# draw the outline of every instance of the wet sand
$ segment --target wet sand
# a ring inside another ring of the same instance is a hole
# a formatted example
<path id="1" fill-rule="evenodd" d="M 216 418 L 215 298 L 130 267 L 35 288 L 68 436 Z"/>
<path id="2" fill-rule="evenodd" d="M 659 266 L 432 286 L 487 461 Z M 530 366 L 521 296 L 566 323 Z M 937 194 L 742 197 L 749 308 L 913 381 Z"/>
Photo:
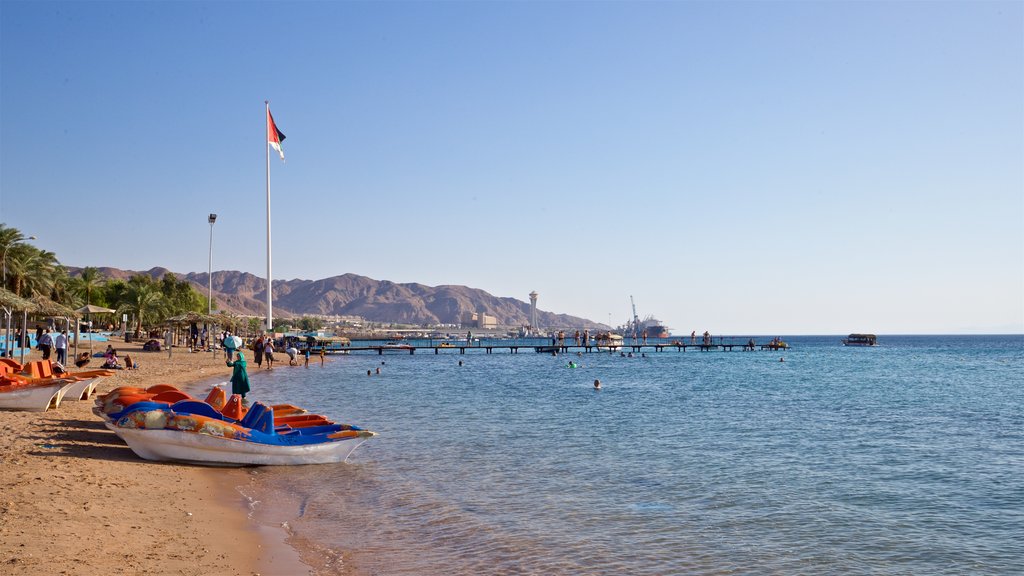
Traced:
<path id="1" fill-rule="evenodd" d="M 245 468 L 215 468 L 150 462 L 140 459 L 91 412 L 93 401 L 64 401 L 58 409 L 40 413 L 0 411 L 0 543 L 0 573 L 13 575 L 66 574 L 93 576 L 116 574 L 216 575 L 311 574 L 311 570 L 284 541 L 284 530 L 257 525 L 248 518 L 248 503 L 236 488 L 250 482 Z M 100 382 L 98 395 L 119 386 L 147 386 L 164 383 L 186 387 L 202 381 L 226 381 L 230 375 L 222 354 L 194 353 L 176 347 L 171 358 L 166 352 L 144 353 L 140 344 L 111 342 L 123 358 L 127 352 L 141 365 L 139 371 L 122 370 Z M 25 360 L 41 358 L 36 351 Z M 88 368 L 98 367 L 98 358 Z M 96 350 L 106 349 L 97 342 Z"/>

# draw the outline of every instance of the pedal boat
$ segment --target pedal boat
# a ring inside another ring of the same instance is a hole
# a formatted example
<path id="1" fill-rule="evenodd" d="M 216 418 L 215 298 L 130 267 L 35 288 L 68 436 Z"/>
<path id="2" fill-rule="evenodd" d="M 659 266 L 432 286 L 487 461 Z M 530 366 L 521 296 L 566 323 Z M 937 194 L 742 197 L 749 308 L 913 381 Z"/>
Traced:
<path id="1" fill-rule="evenodd" d="M 137 403 L 124 411 L 114 423 L 118 434 L 138 456 L 147 460 L 184 462 L 211 466 L 296 465 L 344 462 L 356 448 L 375 433 L 345 423 L 295 428 L 287 425 L 275 425 L 274 408 L 257 402 L 252 405 L 243 419 L 237 422 L 229 420 L 211 406 L 203 402 L 184 400 L 167 407 L 156 407 L 146 402 Z"/>

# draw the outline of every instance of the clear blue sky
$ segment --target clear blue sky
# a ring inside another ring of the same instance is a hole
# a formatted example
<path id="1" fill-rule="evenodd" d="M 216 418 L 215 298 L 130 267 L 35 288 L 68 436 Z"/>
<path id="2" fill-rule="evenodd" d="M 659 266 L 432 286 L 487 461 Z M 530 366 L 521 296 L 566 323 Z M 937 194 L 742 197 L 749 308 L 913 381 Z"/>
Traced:
<path id="1" fill-rule="evenodd" d="M 630 317 L 629 297 L 634 295 L 640 315 L 654 314 L 678 333 L 710 331 L 719 334 L 1024 332 L 1024 13 L 1021 2 L 165 2 L 60 3 L 3 1 L 0 12 L 0 221 L 34 235 L 66 265 L 206 272 L 210 213 L 215 211 L 214 270 L 241 270 L 265 277 L 265 99 L 285 135 L 286 164 L 272 158 L 274 278 L 320 279 L 349 272 L 399 282 L 466 285 L 523 300 L 536 289 L 540 308 L 618 324 Z"/>

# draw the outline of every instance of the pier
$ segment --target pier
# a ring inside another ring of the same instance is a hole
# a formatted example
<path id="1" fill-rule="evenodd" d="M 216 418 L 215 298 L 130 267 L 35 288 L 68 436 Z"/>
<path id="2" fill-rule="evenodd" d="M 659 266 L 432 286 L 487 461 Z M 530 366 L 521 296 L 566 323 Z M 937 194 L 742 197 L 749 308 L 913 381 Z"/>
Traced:
<path id="1" fill-rule="evenodd" d="M 326 353 L 374 352 L 379 355 L 401 353 L 415 354 L 421 352 L 439 354 L 443 352 L 464 355 L 469 350 L 491 354 L 497 351 L 502 353 L 517 354 L 522 350 L 533 352 L 551 354 L 590 353 L 629 353 L 638 354 L 650 352 L 659 353 L 666 351 L 685 352 L 689 349 L 701 352 L 724 351 L 732 352 L 735 348 L 744 351 L 785 351 L 789 349 L 787 344 L 766 343 L 742 344 L 721 341 L 717 343 L 684 343 L 680 342 L 637 344 L 625 344 L 613 346 L 590 344 L 586 345 L 564 344 L 503 343 L 493 341 L 477 343 L 477 345 L 444 343 L 388 345 L 356 345 L 327 348 Z M 314 348 L 314 352 L 318 353 L 320 348 Z"/>

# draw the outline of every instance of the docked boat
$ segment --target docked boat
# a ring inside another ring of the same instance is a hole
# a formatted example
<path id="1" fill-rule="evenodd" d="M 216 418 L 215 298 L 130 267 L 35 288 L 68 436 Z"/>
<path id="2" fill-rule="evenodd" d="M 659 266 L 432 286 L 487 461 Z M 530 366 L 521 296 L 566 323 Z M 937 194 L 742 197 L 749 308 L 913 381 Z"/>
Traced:
<path id="1" fill-rule="evenodd" d="M 168 407 L 156 408 L 145 402 L 127 409 L 115 422 L 118 434 L 138 456 L 147 460 L 176 461 L 217 466 L 267 465 L 294 465 L 344 462 L 360 444 L 376 434 L 353 425 L 335 424 L 297 428 L 275 425 L 274 408 L 257 402 L 253 404 L 244 418 L 237 423 L 226 419 L 220 412 L 203 402 L 182 401 Z"/>
<path id="2" fill-rule="evenodd" d="M 635 318 L 627 323 L 622 329 L 623 333 L 629 336 L 639 339 L 646 337 L 650 339 L 659 338 L 670 338 L 669 329 L 661 321 L 650 315 L 649 315 L 642 320 Z"/>
<path id="3" fill-rule="evenodd" d="M 600 350 L 617 351 L 621 350 L 623 343 L 623 338 L 621 335 L 609 332 L 598 334 L 595 338 L 596 348 Z"/>
<path id="4" fill-rule="evenodd" d="M 842 340 L 842 343 L 846 346 L 877 346 L 877 337 L 873 334 L 855 334 L 849 334 L 847 338 Z"/>
<path id="5" fill-rule="evenodd" d="M 380 347 L 382 351 L 411 351 L 415 348 L 409 344 L 405 343 L 391 341 L 386 343 Z"/>

